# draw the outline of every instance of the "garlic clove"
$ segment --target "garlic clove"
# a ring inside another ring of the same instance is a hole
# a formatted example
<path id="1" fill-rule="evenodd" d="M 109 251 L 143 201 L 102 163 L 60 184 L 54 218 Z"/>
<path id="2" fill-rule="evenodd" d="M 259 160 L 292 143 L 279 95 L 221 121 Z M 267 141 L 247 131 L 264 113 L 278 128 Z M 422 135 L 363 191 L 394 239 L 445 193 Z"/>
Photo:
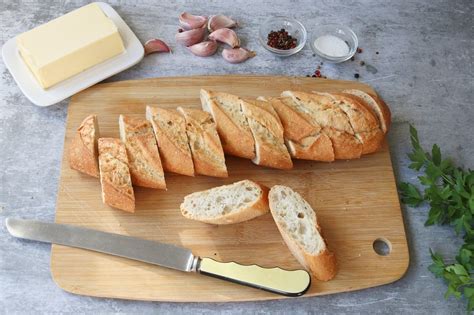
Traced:
<path id="1" fill-rule="evenodd" d="M 217 42 L 213 40 L 207 40 L 191 46 L 187 48 L 195 55 L 201 57 L 205 57 L 213 55 L 217 50 Z"/>
<path id="2" fill-rule="evenodd" d="M 230 63 L 239 63 L 243 62 L 248 59 L 253 57 L 256 56 L 256 53 L 247 49 L 243 48 L 225 48 L 227 49 L 223 49 L 222 54 L 223 58 Z"/>
<path id="3" fill-rule="evenodd" d="M 207 17 L 203 16 L 192 15 L 192 14 L 185 12 L 184 12 L 180 14 L 179 19 L 180 26 L 187 30 L 199 28 L 203 27 L 208 21 Z"/>
<path id="4" fill-rule="evenodd" d="M 207 26 L 210 32 L 223 28 L 232 28 L 238 25 L 238 23 L 230 18 L 226 16 L 222 15 L 214 15 L 209 18 L 208 24 Z"/>
<path id="5" fill-rule="evenodd" d="M 233 48 L 240 46 L 240 41 L 236 33 L 232 30 L 228 28 L 222 28 L 212 32 L 209 36 L 209 39 L 214 40 L 225 43 Z"/>
<path id="6" fill-rule="evenodd" d="M 201 42 L 204 38 L 206 34 L 206 29 L 204 28 L 199 28 L 195 29 L 179 32 L 175 35 L 175 38 L 178 43 L 183 45 L 187 47 L 195 44 Z"/>
<path id="7" fill-rule="evenodd" d="M 153 53 L 167 52 L 171 53 L 171 50 L 169 46 L 163 41 L 159 39 L 150 39 L 144 44 L 145 54 L 146 55 Z"/>

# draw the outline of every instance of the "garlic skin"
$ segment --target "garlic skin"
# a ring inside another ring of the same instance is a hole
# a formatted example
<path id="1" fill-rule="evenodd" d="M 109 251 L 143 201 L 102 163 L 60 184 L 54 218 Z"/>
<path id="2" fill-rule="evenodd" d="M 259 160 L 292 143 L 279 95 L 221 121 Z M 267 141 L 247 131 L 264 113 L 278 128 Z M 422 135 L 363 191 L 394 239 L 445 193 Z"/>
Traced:
<path id="1" fill-rule="evenodd" d="M 228 28 L 222 28 L 212 32 L 209 36 L 209 39 L 218 41 L 226 44 L 232 47 L 232 48 L 239 47 L 240 45 L 240 41 L 236 33 L 232 30 Z"/>
<path id="2" fill-rule="evenodd" d="M 212 32 L 219 29 L 224 28 L 232 28 L 238 25 L 238 23 L 230 18 L 226 16 L 222 15 L 214 15 L 209 18 L 208 24 L 207 26 L 209 31 Z"/>
<path id="3" fill-rule="evenodd" d="M 208 22 L 208 18 L 204 16 L 200 16 L 189 14 L 191 13 L 184 12 L 180 14 L 179 18 L 179 22 L 181 27 L 186 30 L 189 30 L 203 27 Z"/>
<path id="4" fill-rule="evenodd" d="M 167 52 L 171 53 L 171 50 L 169 46 L 163 41 L 159 39 L 149 39 L 144 45 L 145 55 L 147 55 L 153 53 Z"/>
<path id="5" fill-rule="evenodd" d="M 217 42 L 212 40 L 207 40 L 191 46 L 187 48 L 194 54 L 194 55 L 202 57 L 207 57 L 213 55 L 217 50 Z"/>
<path id="6" fill-rule="evenodd" d="M 243 62 L 250 58 L 253 58 L 257 54 L 253 51 L 251 51 L 245 48 L 227 48 L 222 51 L 222 55 L 224 59 L 230 63 L 234 64 Z"/>
<path id="7" fill-rule="evenodd" d="M 200 42 L 203 40 L 206 34 L 206 29 L 204 28 L 198 28 L 196 29 L 189 30 L 181 32 L 180 32 L 175 35 L 175 38 L 178 43 L 188 47 Z"/>

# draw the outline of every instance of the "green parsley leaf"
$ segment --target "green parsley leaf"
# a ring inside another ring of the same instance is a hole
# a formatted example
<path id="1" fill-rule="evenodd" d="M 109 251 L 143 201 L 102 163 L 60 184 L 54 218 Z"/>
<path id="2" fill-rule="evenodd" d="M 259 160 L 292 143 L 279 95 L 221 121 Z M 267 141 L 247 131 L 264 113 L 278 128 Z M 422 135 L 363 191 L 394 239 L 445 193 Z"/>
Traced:
<path id="1" fill-rule="evenodd" d="M 405 204 L 415 207 L 427 202 L 430 207 L 425 225 L 446 224 L 453 226 L 456 233 L 463 234 L 464 243 L 459 250 L 454 263 L 447 264 L 441 255 L 430 250 L 431 257 L 433 262 L 428 268 L 437 278 L 442 278 L 448 285 L 445 297 L 453 296 L 459 299 L 463 296 L 467 301 L 467 311 L 474 311 L 474 171 L 455 167 L 450 159 L 443 159 L 439 146 L 434 144 L 430 153 L 424 151 L 420 143 L 417 130 L 410 124 L 410 137 L 413 151 L 407 155 L 411 162 L 409 168 L 424 172 L 418 179 L 420 184 L 425 187 L 422 193 L 413 183 L 400 183 L 401 199 Z"/>

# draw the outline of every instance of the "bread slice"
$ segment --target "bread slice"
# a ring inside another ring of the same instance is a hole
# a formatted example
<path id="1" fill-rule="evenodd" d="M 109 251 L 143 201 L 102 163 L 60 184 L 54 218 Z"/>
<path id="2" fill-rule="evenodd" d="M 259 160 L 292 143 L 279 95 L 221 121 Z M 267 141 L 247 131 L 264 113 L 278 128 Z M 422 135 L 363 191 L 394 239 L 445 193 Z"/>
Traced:
<path id="1" fill-rule="evenodd" d="M 390 110 L 386 104 L 380 99 L 378 97 L 357 89 L 349 89 L 342 92 L 353 95 L 361 99 L 366 106 L 371 109 L 378 119 L 381 130 L 386 134 L 390 126 L 391 122 L 391 114 Z"/>
<path id="2" fill-rule="evenodd" d="M 194 176 L 194 169 L 192 157 L 188 142 L 186 131 L 186 126 L 184 117 L 176 110 L 172 109 L 165 109 L 151 106 L 147 106 L 146 111 L 146 118 L 151 122 L 160 152 L 161 160 L 164 171 L 166 171 L 189 176 Z"/>
<path id="3" fill-rule="evenodd" d="M 255 143 L 250 128 L 246 119 L 241 110 L 239 97 L 231 94 L 218 92 L 208 91 L 201 88 L 200 96 L 203 109 L 212 115 L 216 123 L 218 133 L 225 153 L 231 155 L 248 159 L 253 159 L 255 156 Z"/>
<path id="4" fill-rule="evenodd" d="M 119 122 L 120 138 L 126 147 L 132 183 L 138 186 L 160 189 L 166 189 L 166 184 L 160 157 L 152 127 L 150 122 L 141 118 L 133 118 L 128 116 L 120 115 Z"/>
<path id="5" fill-rule="evenodd" d="M 299 194 L 287 186 L 277 185 L 272 187 L 269 193 L 269 202 L 271 213 L 284 240 L 295 258 L 314 276 L 318 279 L 323 281 L 327 281 L 333 278 L 337 272 L 336 259 L 334 254 L 328 250 L 326 243 L 321 233 L 321 229 L 317 221 L 317 217 L 315 212 L 306 200 Z"/>
<path id="6" fill-rule="evenodd" d="M 252 160 L 255 164 L 280 169 L 291 169 L 293 165 L 290 155 L 284 143 L 284 130 L 278 115 L 273 108 L 270 102 L 259 100 L 241 100 L 241 107 L 243 112 L 246 117 L 252 132 L 254 139 L 256 156 Z"/>
<path id="7" fill-rule="evenodd" d="M 180 207 L 183 216 L 190 219 L 212 224 L 230 224 L 237 223 L 249 220 L 269 212 L 268 199 L 268 188 L 255 182 L 248 180 L 243 180 L 229 185 L 225 185 L 198 192 L 187 195 Z"/>
<path id="8" fill-rule="evenodd" d="M 335 160 L 334 151 L 331 140 L 326 134 L 322 133 L 322 129 L 317 122 L 313 121 L 303 112 L 298 112 L 297 105 L 289 98 L 268 98 L 279 117 L 284 129 L 284 136 L 287 147 L 292 157 L 298 159 L 303 159 L 330 162 Z"/>
<path id="9" fill-rule="evenodd" d="M 316 125 L 321 126 L 323 135 L 324 134 L 331 139 L 335 159 L 351 159 L 360 158 L 363 149 L 362 142 L 356 137 L 350 121 L 347 115 L 335 102 L 334 96 L 328 93 L 308 93 L 296 91 L 284 91 L 281 96 L 290 98 L 292 102 L 291 106 L 305 117 L 309 121 Z"/>
<path id="10" fill-rule="evenodd" d="M 69 162 L 70 168 L 77 170 L 84 173 L 99 178 L 98 150 L 97 149 L 97 140 L 99 137 L 99 129 L 97 115 L 89 115 L 81 123 L 76 132 L 69 148 Z"/>
<path id="11" fill-rule="evenodd" d="M 291 107 L 291 99 L 287 98 L 264 98 L 270 102 L 272 106 L 278 115 L 282 124 L 284 131 L 284 138 L 293 141 L 298 142 L 321 131 L 321 126 L 312 124 L 306 120 L 303 116 L 293 109 Z"/>
<path id="12" fill-rule="evenodd" d="M 217 177 L 228 177 L 223 149 L 218 135 L 214 121 L 210 114 L 204 111 L 197 109 L 186 108 L 178 107 L 178 111 L 183 115 L 186 123 L 186 131 L 188 138 L 193 160 L 195 172 L 198 174 Z"/>
<path id="13" fill-rule="evenodd" d="M 369 154 L 378 151 L 380 148 L 384 137 L 384 133 L 380 128 L 378 120 L 371 110 L 367 108 L 361 103 L 359 98 L 350 94 L 340 93 L 334 93 L 335 103 L 346 113 L 355 135 L 359 139 L 362 144 L 362 154 Z"/>
<path id="14" fill-rule="evenodd" d="M 120 139 L 110 138 L 100 138 L 98 141 L 100 179 L 102 190 L 102 198 L 104 203 L 115 208 L 130 212 L 134 212 L 135 208 L 135 198 L 129 171 L 127 155 L 125 146 Z"/>

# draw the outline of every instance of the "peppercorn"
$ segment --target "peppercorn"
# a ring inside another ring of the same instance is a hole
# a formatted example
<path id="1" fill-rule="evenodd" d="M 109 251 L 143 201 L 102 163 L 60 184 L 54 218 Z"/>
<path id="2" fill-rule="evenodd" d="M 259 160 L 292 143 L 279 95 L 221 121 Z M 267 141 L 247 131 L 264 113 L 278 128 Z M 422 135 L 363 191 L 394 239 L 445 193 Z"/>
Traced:
<path id="1" fill-rule="evenodd" d="M 365 65 L 365 62 L 364 61 L 360 61 L 360 65 L 363 66 Z"/>
<path id="2" fill-rule="evenodd" d="M 357 73 L 355 73 L 354 76 L 355 78 L 359 78 L 361 76 Z"/>
<path id="3" fill-rule="evenodd" d="M 355 57 L 353 56 L 349 59 L 352 61 L 356 60 L 355 59 Z"/>
<path id="4" fill-rule="evenodd" d="M 270 47 L 283 50 L 287 50 L 295 48 L 297 44 L 297 39 L 288 34 L 288 32 L 283 28 L 278 31 L 272 31 L 268 34 L 267 39 L 267 43 Z"/>
<path id="5" fill-rule="evenodd" d="M 379 53 L 377 50 L 376 52 L 377 56 Z"/>
<path id="6" fill-rule="evenodd" d="M 179 28 L 178 31 L 180 33 L 182 33 L 184 30 L 181 28 Z"/>
<path id="7" fill-rule="evenodd" d="M 363 49 L 362 51 L 362 48 L 358 47 L 357 49 L 357 53 L 362 53 Z"/>

